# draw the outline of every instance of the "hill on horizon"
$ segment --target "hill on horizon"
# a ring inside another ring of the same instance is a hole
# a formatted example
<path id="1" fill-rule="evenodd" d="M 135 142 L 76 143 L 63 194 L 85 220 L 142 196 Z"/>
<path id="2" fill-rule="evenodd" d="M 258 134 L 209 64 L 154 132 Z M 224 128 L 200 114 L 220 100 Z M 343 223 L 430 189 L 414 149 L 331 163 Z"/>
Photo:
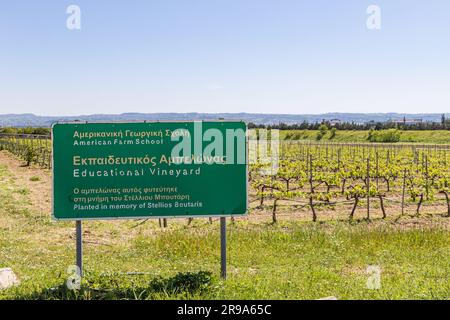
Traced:
<path id="1" fill-rule="evenodd" d="M 98 114 L 74 116 L 40 116 L 29 113 L 23 114 L 0 114 L 0 127 L 50 127 L 54 122 L 73 121 L 85 121 L 89 122 L 102 121 L 171 121 L 182 120 L 186 121 L 199 120 L 240 120 L 257 124 L 265 124 L 265 125 L 282 123 L 291 124 L 306 122 L 313 123 L 325 120 L 329 121 L 336 120 L 343 122 L 366 123 L 372 121 L 376 122 L 399 121 L 405 119 L 420 119 L 424 122 L 440 122 L 443 114 L 429 114 L 425 113 L 421 114 L 389 113 L 339 113 L 313 114 L 264 114 L 242 113 L 193 113 L 134 113 L 112 114 Z M 450 114 L 446 114 L 447 119 Z"/>

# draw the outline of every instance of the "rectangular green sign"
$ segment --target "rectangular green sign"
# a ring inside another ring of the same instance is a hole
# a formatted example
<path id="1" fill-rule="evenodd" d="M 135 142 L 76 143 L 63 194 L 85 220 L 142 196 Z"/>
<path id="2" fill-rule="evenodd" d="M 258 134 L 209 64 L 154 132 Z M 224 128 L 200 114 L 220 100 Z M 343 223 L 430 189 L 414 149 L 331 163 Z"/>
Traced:
<path id="1" fill-rule="evenodd" d="M 53 162 L 53 218 L 70 220 L 126 218 L 220 216 L 243 215 L 247 212 L 247 129 L 245 122 L 196 122 L 89 123 L 57 123 L 52 128 Z"/>

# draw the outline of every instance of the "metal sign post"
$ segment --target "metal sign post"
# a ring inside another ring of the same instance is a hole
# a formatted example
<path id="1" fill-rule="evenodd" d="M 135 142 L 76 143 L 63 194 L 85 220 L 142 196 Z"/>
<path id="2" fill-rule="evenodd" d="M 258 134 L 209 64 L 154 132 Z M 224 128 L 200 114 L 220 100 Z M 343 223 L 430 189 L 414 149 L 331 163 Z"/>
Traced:
<path id="1" fill-rule="evenodd" d="M 82 221 L 77 219 L 76 224 L 76 265 L 79 269 L 80 275 L 79 273 L 80 278 L 83 274 L 83 270 L 82 251 Z"/>
<path id="2" fill-rule="evenodd" d="M 226 250 L 226 218 L 224 217 L 220 217 L 220 239 L 221 259 L 221 277 L 222 279 L 226 279 L 227 275 Z"/>

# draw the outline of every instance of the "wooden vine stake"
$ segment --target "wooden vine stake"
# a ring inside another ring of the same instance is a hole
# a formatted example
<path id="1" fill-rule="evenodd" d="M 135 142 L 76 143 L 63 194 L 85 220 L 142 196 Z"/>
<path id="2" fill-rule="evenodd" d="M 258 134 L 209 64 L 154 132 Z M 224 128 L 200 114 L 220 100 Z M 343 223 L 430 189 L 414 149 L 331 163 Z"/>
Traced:
<path id="1" fill-rule="evenodd" d="M 405 201 L 406 182 L 406 170 L 405 168 L 403 174 L 403 178 L 402 195 L 402 203 L 401 207 L 402 213 L 401 212 L 402 217 L 404 215 Z"/>
<path id="2" fill-rule="evenodd" d="M 370 220 L 370 160 L 371 159 L 367 158 L 367 180 L 366 178 L 367 184 L 367 220 Z"/>

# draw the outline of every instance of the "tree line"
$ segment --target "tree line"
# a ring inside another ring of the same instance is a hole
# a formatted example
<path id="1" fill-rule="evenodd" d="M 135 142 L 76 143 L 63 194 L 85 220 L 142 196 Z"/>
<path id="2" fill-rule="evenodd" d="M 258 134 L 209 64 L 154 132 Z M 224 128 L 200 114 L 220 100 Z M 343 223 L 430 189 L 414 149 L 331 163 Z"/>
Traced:
<path id="1" fill-rule="evenodd" d="M 247 125 L 251 129 L 260 128 L 286 130 L 321 130 L 321 126 L 325 126 L 329 128 L 335 128 L 338 130 L 358 130 L 362 131 L 373 130 L 386 130 L 390 129 L 407 130 L 450 130 L 450 120 L 443 114 L 440 122 L 422 122 L 408 123 L 406 118 L 400 121 L 374 122 L 361 123 L 349 122 L 339 122 L 335 123 L 324 119 L 322 122 L 312 122 L 304 121 L 300 123 L 290 124 L 283 123 L 267 125 L 263 124 L 256 124 L 251 122 Z"/>

